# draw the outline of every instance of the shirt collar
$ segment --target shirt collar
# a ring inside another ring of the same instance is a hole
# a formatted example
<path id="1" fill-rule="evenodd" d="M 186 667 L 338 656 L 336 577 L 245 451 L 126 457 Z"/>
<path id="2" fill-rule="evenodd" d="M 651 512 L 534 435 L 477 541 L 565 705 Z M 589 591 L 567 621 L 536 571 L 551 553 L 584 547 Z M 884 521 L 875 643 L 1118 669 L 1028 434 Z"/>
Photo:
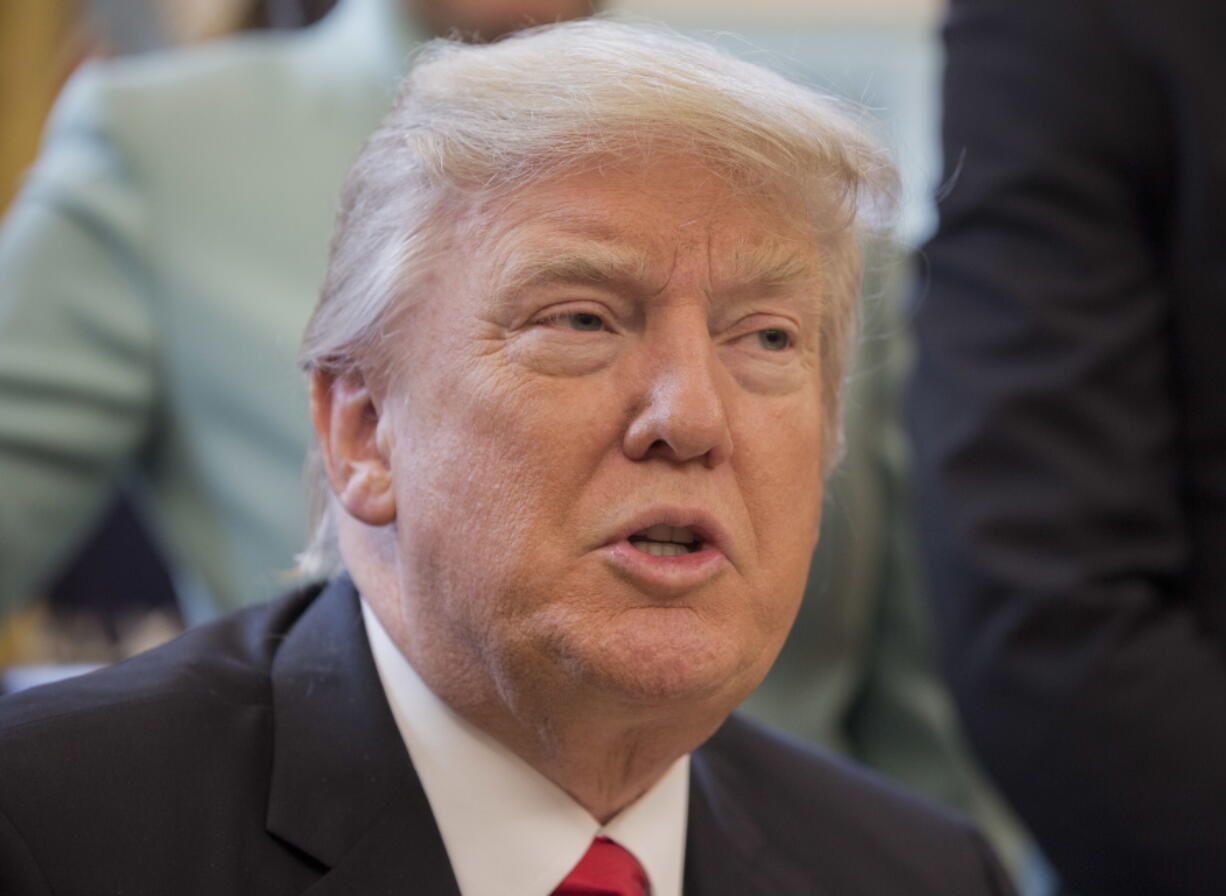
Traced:
<path id="1" fill-rule="evenodd" d="M 361 607 L 375 663 L 394 717 L 430 803 L 463 896 L 542 896 L 552 892 L 584 855 L 595 835 L 607 836 L 632 852 L 646 870 L 653 896 L 681 896 L 688 800 L 689 756 L 680 757 L 652 788 L 603 827 L 580 804 L 497 741 L 454 713 L 423 683 L 364 600 Z"/>

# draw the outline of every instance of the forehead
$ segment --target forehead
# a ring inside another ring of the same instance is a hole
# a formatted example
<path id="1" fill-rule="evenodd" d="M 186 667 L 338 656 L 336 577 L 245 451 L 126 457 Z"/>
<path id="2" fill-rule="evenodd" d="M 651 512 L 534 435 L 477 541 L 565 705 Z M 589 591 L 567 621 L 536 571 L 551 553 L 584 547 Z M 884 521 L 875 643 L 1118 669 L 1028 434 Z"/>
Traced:
<path id="1" fill-rule="evenodd" d="M 802 202 L 777 190 L 749 190 L 704 167 L 670 158 L 632 170 L 622 166 L 586 171 L 536 183 L 484 206 L 476 216 L 483 256 L 477 263 L 491 275 L 493 288 L 511 288 L 536 279 L 619 280 L 662 289 L 673 276 L 699 276 L 714 290 L 744 284 L 773 288 L 819 279 L 819 242 Z"/>

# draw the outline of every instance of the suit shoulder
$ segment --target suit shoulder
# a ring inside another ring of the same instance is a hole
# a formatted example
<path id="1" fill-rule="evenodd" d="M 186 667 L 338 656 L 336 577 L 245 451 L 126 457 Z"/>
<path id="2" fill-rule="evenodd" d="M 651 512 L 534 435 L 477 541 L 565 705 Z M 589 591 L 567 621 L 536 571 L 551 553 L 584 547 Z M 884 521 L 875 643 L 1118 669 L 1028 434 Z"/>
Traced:
<path id="1" fill-rule="evenodd" d="M 21 892 L 83 893 L 110 892 L 281 893 L 278 874 L 314 879 L 314 867 L 272 845 L 265 828 L 275 744 L 274 684 L 275 672 L 320 590 L 314 587 L 192 630 L 168 645 L 101 671 L 0 699 L 0 892 Z"/>
<path id="2" fill-rule="evenodd" d="M 0 698 L 0 753 L 6 744 L 37 737 L 40 730 L 57 731 L 66 726 L 75 727 L 96 716 L 100 728 L 121 728 L 124 715 L 152 703 L 165 704 L 199 701 L 236 705 L 267 703 L 268 671 L 280 642 L 292 624 L 319 591 L 318 586 L 298 591 L 272 602 L 244 610 L 187 632 L 166 644 L 118 664 L 84 675 Z"/>
<path id="3" fill-rule="evenodd" d="M 237 83 L 252 87 L 251 79 L 296 67 L 300 50 L 305 45 L 302 36 L 262 31 L 194 45 L 87 62 L 76 79 L 96 83 L 98 90 L 138 103 L 147 97 L 172 96 L 186 99 L 197 93 L 211 94 L 218 88 Z"/>
<path id="4" fill-rule="evenodd" d="M 238 150 L 275 123 L 287 126 L 301 117 L 302 95 L 319 83 L 302 37 L 263 34 L 242 36 L 199 46 L 85 63 L 73 76 L 59 97 L 48 123 L 46 141 L 49 146 L 75 141 L 85 148 L 119 150 L 134 167 L 157 158 L 158 153 L 181 149 L 202 141 L 211 151 Z"/>
<path id="5" fill-rule="evenodd" d="M 708 744 L 719 764 L 738 767 L 743 774 L 750 775 L 764 787 L 774 787 L 802 796 L 820 794 L 830 797 L 854 796 L 857 803 L 879 804 L 884 808 L 888 807 L 904 819 L 923 817 L 928 822 L 935 816 L 939 821 L 951 824 L 965 824 L 960 814 L 918 796 L 886 778 L 846 758 L 761 723 L 736 714 L 721 728 Z"/>
<path id="6" fill-rule="evenodd" d="M 775 853 L 770 861 L 800 869 L 819 865 L 822 879 L 839 878 L 838 892 L 847 894 L 1010 893 L 1010 888 L 983 837 L 965 818 L 952 810 L 930 802 L 845 759 L 741 717 L 733 716 L 695 756 L 696 779 L 718 794 L 740 795 L 734 811 L 745 813 L 745 829 L 761 831 L 763 847 Z"/>

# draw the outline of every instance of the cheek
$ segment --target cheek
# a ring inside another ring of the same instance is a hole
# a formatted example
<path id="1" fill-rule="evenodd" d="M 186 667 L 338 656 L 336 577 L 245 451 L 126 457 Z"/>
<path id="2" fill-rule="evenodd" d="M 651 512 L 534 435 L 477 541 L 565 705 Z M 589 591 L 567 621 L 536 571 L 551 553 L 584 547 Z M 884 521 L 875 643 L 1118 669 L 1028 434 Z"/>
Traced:
<path id="1" fill-rule="evenodd" d="M 615 428 L 606 421 L 607 405 L 597 382 L 556 380 L 525 375 L 522 369 L 486 358 L 449 380 L 425 384 L 422 401 L 406 409 L 405 424 L 398 429 L 396 446 L 397 512 L 405 527 L 402 536 L 406 548 L 429 562 L 444 552 L 469 570 L 469 585 L 476 587 L 476 578 L 515 578 L 517 569 L 551 564 L 564 547 L 567 518 L 591 482 Z"/>
<path id="2" fill-rule="evenodd" d="M 772 414 L 752 429 L 745 450 L 738 444 L 734 457 L 739 457 L 738 472 L 757 540 L 762 575 L 788 594 L 802 591 L 811 555 L 817 539 L 823 490 L 821 428 L 814 421 L 818 419 L 813 409 L 793 410 Z"/>
<path id="3" fill-rule="evenodd" d="M 535 479 L 527 435 L 506 424 L 495 409 L 449 390 L 438 394 L 438 403 L 447 406 L 440 415 L 413 415 L 427 425 L 397 446 L 397 518 L 418 543 L 410 546 L 417 551 L 430 544 L 432 551 L 449 547 L 452 553 L 469 552 L 474 556 L 472 566 L 502 556 L 528 526 L 535 494 L 525 484 Z"/>

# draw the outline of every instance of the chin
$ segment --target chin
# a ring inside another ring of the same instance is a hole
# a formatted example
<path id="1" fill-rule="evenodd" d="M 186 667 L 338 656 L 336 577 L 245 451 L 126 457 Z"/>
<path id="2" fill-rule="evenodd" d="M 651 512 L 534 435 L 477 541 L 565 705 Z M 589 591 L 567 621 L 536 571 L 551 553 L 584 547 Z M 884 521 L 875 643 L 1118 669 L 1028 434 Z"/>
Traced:
<path id="1" fill-rule="evenodd" d="M 581 654 L 572 654 L 568 665 L 579 677 L 583 686 L 617 701 L 648 707 L 653 706 L 672 709 L 709 707 L 726 715 L 760 682 L 770 664 L 748 654 L 744 645 L 726 633 L 713 635 L 684 610 L 645 611 L 675 619 L 635 620 L 630 624 L 606 629 L 595 644 L 587 640 Z"/>

